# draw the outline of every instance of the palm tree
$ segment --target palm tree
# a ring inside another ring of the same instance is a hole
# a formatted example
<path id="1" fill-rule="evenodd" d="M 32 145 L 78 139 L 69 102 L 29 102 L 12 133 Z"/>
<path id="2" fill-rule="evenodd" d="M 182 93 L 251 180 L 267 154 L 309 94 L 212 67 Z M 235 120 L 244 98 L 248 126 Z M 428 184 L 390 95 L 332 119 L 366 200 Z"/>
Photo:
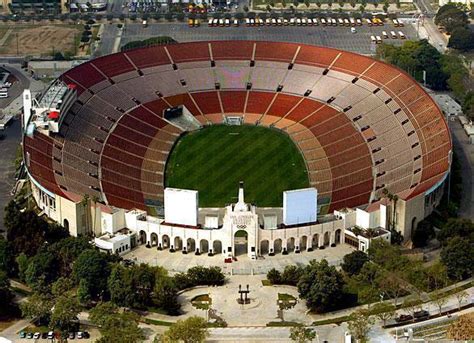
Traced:
<path id="1" fill-rule="evenodd" d="M 84 194 L 82 199 L 80 203 L 83 207 L 83 208 L 85 215 L 86 235 L 90 235 L 90 225 L 89 221 L 90 215 L 90 206 L 89 204 L 90 198 L 88 194 Z"/>
<path id="2" fill-rule="evenodd" d="M 92 231 L 93 236 L 95 236 L 96 230 L 95 232 L 96 227 L 96 223 L 97 209 L 97 202 L 100 200 L 98 196 L 94 195 L 92 197 L 92 201 L 94 205 L 94 215 Z"/>
<path id="3" fill-rule="evenodd" d="M 397 195 L 395 194 L 390 193 L 388 189 L 384 188 L 382 191 L 383 196 L 390 200 L 392 207 L 391 219 L 389 223 L 389 227 L 391 230 L 395 230 L 396 224 L 396 206 L 398 199 L 399 199 Z"/>

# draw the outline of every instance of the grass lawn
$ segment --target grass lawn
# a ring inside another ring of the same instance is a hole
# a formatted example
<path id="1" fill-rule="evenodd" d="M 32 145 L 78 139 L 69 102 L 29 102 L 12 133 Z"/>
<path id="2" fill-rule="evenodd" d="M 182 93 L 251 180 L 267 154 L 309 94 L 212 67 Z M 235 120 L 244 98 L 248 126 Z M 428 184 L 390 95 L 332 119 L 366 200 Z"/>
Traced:
<path id="1" fill-rule="evenodd" d="M 144 318 L 143 317 L 142 322 L 153 325 L 162 326 L 170 326 L 174 324 L 175 323 L 164 321 L 151 319 L 149 318 Z"/>
<path id="2" fill-rule="evenodd" d="M 278 293 L 278 300 L 285 301 L 296 301 L 296 298 L 293 296 L 289 294 L 283 293 Z"/>
<path id="3" fill-rule="evenodd" d="M 202 295 L 195 296 L 191 301 L 191 303 L 195 308 L 203 310 L 208 310 L 210 305 L 212 304 L 212 300 L 209 296 L 209 294 L 200 294 Z"/>
<path id="4" fill-rule="evenodd" d="M 167 164 L 165 182 L 167 187 L 199 190 L 199 207 L 221 207 L 229 203 L 236 202 L 237 198 L 239 181 L 245 181 L 245 200 L 249 203 L 253 203 L 261 207 L 282 207 L 282 191 L 310 187 L 305 162 L 299 150 L 288 136 L 276 130 L 263 127 L 245 125 L 238 126 L 215 125 L 193 132 L 189 133 L 179 140 L 171 153 Z"/>

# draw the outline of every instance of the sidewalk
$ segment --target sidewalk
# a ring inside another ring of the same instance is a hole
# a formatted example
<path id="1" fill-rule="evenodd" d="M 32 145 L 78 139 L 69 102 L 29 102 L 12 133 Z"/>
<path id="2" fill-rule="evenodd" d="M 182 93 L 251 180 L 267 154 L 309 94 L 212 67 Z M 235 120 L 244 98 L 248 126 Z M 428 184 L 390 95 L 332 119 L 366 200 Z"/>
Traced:
<path id="1" fill-rule="evenodd" d="M 359 306 L 350 308 L 336 311 L 330 312 L 323 314 L 308 314 L 314 321 L 332 319 L 349 315 L 355 311 L 361 309 L 367 309 L 367 305 L 361 305 Z M 440 291 L 445 292 L 449 291 L 455 288 L 460 287 L 474 280 L 474 278 L 471 278 L 455 284 L 454 284 L 440 290 Z M 422 305 L 424 309 L 428 310 L 431 309 L 430 313 L 434 314 L 438 312 L 438 307 L 434 304 L 433 304 L 428 300 Z M 471 301 L 471 299 L 474 295 L 474 286 L 464 290 L 470 294 L 467 301 Z M 446 307 L 455 302 L 457 309 L 457 303 L 454 294 L 448 297 L 449 303 L 445 305 Z M 405 299 L 412 295 L 408 295 L 398 299 L 397 305 L 403 304 Z M 405 314 L 404 309 L 399 309 L 401 310 L 397 310 L 397 314 Z M 394 303 L 390 299 L 385 301 L 387 302 Z M 428 299 L 429 299 L 429 293 L 427 293 Z"/>

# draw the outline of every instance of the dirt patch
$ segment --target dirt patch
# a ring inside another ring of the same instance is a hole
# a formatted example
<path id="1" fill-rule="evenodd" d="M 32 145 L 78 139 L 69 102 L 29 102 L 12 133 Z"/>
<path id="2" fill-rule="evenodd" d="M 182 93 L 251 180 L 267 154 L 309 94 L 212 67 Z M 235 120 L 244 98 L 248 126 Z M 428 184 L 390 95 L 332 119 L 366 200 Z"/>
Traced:
<path id="1" fill-rule="evenodd" d="M 9 36 L 4 45 L 0 47 L 0 54 L 4 55 L 37 56 L 50 56 L 55 52 L 75 52 L 78 36 L 80 39 L 80 30 L 78 26 L 56 25 L 44 25 L 46 26 L 32 27 L 25 26 L 16 27 Z"/>

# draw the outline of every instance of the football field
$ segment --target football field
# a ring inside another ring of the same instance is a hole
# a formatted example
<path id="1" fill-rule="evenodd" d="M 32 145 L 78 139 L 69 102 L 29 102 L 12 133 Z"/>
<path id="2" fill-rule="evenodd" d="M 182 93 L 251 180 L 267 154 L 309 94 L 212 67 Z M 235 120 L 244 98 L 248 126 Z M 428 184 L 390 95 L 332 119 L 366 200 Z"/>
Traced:
<path id="1" fill-rule="evenodd" d="M 199 190 L 199 207 L 221 207 L 229 203 L 236 202 L 238 190 L 239 181 L 245 181 L 245 199 L 247 203 L 253 203 L 261 207 L 282 207 L 282 191 L 309 187 L 308 175 L 303 157 L 291 139 L 285 134 L 277 130 L 263 127 L 245 125 L 239 126 L 216 125 L 186 134 L 177 142 L 169 157 L 166 168 L 165 185 L 169 187 Z"/>

